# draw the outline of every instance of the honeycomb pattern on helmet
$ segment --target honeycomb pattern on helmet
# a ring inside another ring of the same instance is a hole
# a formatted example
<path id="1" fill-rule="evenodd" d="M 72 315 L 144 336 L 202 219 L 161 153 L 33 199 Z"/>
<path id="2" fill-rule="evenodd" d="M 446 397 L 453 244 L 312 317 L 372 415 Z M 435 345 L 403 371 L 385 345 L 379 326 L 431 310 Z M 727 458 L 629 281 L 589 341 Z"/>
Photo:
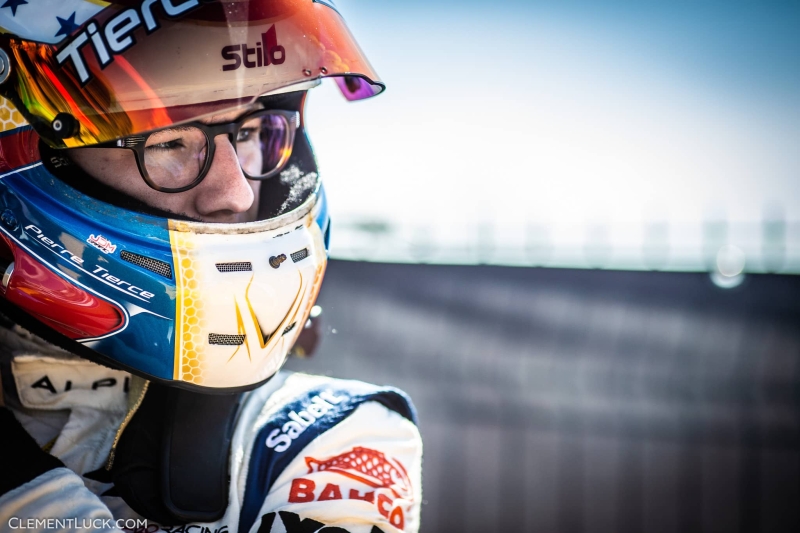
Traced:
<path id="1" fill-rule="evenodd" d="M 0 131 L 6 131 L 27 125 L 26 121 L 23 117 L 9 101 L 4 98 L 0 97 Z"/>
<path id="2" fill-rule="evenodd" d="M 176 258 L 176 280 L 177 290 L 176 301 L 179 324 L 179 330 L 175 340 L 176 346 L 176 362 L 178 379 L 200 385 L 204 382 L 203 370 L 204 364 L 205 347 L 207 343 L 207 336 L 202 333 L 207 330 L 203 303 L 198 290 L 200 286 L 199 273 L 199 266 L 193 258 L 193 252 L 194 244 L 191 238 L 191 234 L 180 232 L 172 232 L 173 247 Z"/>

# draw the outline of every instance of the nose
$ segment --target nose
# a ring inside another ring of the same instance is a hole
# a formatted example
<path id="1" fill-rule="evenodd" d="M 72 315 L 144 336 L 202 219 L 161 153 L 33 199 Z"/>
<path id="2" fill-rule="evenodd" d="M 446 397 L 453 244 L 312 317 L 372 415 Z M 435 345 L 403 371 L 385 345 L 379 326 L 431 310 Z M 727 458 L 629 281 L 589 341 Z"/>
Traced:
<path id="1" fill-rule="evenodd" d="M 220 135 L 215 138 L 215 153 L 208 173 L 201 183 L 196 187 L 197 193 L 195 203 L 198 214 L 205 220 L 213 222 L 237 222 L 254 205 L 255 197 L 253 188 L 244 175 L 239 160 L 232 144 L 226 135 Z"/>

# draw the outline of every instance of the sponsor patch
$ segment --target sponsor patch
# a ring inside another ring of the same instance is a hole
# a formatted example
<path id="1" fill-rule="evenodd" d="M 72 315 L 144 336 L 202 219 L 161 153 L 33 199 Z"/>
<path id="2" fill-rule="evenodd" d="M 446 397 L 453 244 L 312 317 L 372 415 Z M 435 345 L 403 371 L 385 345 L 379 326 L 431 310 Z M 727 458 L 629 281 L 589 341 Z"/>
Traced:
<path id="1" fill-rule="evenodd" d="M 283 64 L 286 58 L 286 50 L 282 45 L 278 44 L 276 28 L 273 24 L 267 31 L 261 34 L 261 41 L 257 42 L 251 47 L 246 43 L 224 46 L 221 51 L 221 55 L 224 60 L 230 62 L 222 65 L 222 71 L 236 70 L 243 66 L 248 69 L 265 67 Z"/>
<path id="2" fill-rule="evenodd" d="M 90 244 L 101 251 L 106 254 L 110 254 L 114 252 L 118 248 L 107 239 L 101 235 L 97 235 L 91 234 L 87 241 Z"/>
<path id="3" fill-rule="evenodd" d="M 249 531 L 261 515 L 262 506 L 273 484 L 309 443 L 350 416 L 358 406 L 373 400 L 416 424 L 416 415 L 412 404 L 405 394 L 393 388 L 385 388 L 358 382 L 341 382 L 347 386 L 322 386 L 308 390 L 295 400 L 284 405 L 259 431 L 254 440 L 247 477 L 238 528 L 239 531 Z M 375 452 L 372 465 L 381 464 L 396 469 L 387 482 L 366 466 L 364 472 L 354 473 L 356 480 L 341 473 L 350 470 L 345 457 L 311 458 L 311 473 L 325 465 L 336 466 L 337 470 L 330 487 L 316 485 L 322 474 L 315 474 L 315 479 L 299 478 L 293 484 L 293 498 L 307 498 L 309 502 L 321 499 L 361 499 L 376 507 L 393 524 L 404 524 L 414 502 L 397 497 L 396 493 L 402 495 L 410 484 L 402 478 L 406 469 L 396 461 L 387 459 L 381 452 Z M 375 488 L 371 483 L 381 486 Z"/>
<path id="4" fill-rule="evenodd" d="M 79 406 L 95 406 L 101 410 L 125 412 L 127 404 L 127 397 L 130 386 L 130 375 L 126 372 L 109 369 L 82 359 L 65 359 L 43 356 L 21 355 L 14 358 L 11 363 L 11 369 L 20 402 L 25 408 L 52 410 L 67 409 Z"/>
<path id="5" fill-rule="evenodd" d="M 306 429 L 313 425 L 321 418 L 344 400 L 344 397 L 338 397 L 330 391 L 323 391 L 316 395 L 311 397 L 310 401 L 303 409 L 290 411 L 287 416 L 289 420 L 279 429 L 272 430 L 265 441 L 267 447 L 279 453 L 286 451 L 291 445 L 293 440 L 297 439 Z"/>
<path id="6" fill-rule="evenodd" d="M 403 530 L 405 525 L 404 506 L 409 512 L 413 494 L 411 483 L 406 469 L 398 460 L 388 457 L 380 451 L 363 447 L 354 447 L 351 451 L 321 460 L 311 457 L 304 457 L 310 473 L 328 472 L 338 474 L 344 479 L 339 483 L 328 482 L 324 486 L 309 478 L 296 478 L 292 480 L 287 503 L 305 503 L 315 501 L 340 500 L 344 499 L 365 501 L 375 505 L 378 512 L 396 528 Z"/>

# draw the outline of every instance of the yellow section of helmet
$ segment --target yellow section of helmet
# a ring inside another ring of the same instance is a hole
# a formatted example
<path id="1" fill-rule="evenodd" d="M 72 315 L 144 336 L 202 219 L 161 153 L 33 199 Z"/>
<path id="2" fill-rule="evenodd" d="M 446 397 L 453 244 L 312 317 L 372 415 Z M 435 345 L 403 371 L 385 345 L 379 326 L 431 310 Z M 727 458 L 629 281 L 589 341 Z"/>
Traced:
<path id="1" fill-rule="evenodd" d="M 316 221 L 318 208 L 291 216 L 279 227 L 270 227 L 271 221 L 239 225 L 218 225 L 169 220 L 176 286 L 175 348 L 173 374 L 174 380 L 210 388 L 242 387 L 263 381 L 278 371 L 305 324 L 321 283 L 327 261 L 322 231 Z"/>
<path id="2" fill-rule="evenodd" d="M 175 275 L 177 292 L 176 297 L 177 306 L 176 327 L 175 379 L 201 385 L 203 384 L 204 352 L 206 341 L 204 334 L 206 327 L 203 299 L 198 292 L 200 269 L 194 258 L 192 251 L 195 245 L 192 233 L 170 232 L 176 261 Z"/>
<path id="3" fill-rule="evenodd" d="M 8 131 L 27 125 L 27 122 L 11 103 L 7 99 L 0 97 L 0 132 Z"/>

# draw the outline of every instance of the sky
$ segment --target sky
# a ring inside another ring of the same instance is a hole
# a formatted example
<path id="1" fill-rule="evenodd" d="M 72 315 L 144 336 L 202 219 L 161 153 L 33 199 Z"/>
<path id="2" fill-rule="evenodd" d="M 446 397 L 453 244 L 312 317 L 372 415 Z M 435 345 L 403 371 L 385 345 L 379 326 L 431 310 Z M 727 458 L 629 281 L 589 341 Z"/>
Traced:
<path id="1" fill-rule="evenodd" d="M 374 100 L 347 104 L 330 84 L 314 91 L 306 115 L 334 216 L 333 255 L 380 260 L 650 268 L 644 251 L 662 247 L 666 255 L 655 268 L 670 270 L 699 270 L 715 262 L 722 247 L 733 246 L 745 254 L 746 271 L 800 271 L 800 31 L 800 3 L 727 1 L 621 2 L 411 1 L 337 0 L 340 10 L 388 89 Z M 763 257 L 770 250 L 779 255 L 776 263 Z"/>

